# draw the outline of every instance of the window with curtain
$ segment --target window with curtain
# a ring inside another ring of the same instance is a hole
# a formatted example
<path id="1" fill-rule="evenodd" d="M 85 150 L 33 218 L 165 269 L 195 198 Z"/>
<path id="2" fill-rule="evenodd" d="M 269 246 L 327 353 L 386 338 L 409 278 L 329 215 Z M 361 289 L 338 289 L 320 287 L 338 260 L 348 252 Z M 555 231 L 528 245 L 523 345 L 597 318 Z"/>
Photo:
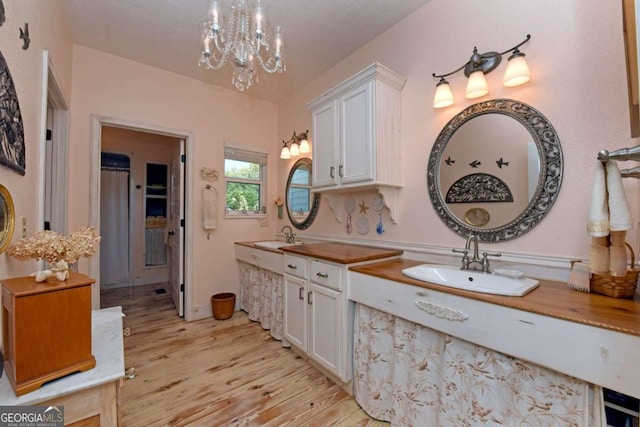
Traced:
<path id="1" fill-rule="evenodd" d="M 265 198 L 267 153 L 249 147 L 245 147 L 234 144 L 225 143 L 225 163 L 224 168 L 226 195 L 225 215 L 229 217 L 254 217 L 263 214 L 266 208 Z"/>

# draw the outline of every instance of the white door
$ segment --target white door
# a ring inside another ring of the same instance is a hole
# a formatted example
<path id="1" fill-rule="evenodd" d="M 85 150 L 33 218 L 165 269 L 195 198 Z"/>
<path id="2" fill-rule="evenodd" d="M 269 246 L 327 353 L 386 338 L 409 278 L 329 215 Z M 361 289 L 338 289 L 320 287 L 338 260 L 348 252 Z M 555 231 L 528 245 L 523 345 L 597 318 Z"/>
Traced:
<path id="1" fill-rule="evenodd" d="M 341 328 L 343 324 L 341 317 L 341 306 L 342 296 L 340 292 L 311 282 L 308 296 L 309 318 L 309 335 L 307 352 L 311 357 L 324 366 L 332 373 L 342 378 L 341 337 Z"/>
<path id="2" fill-rule="evenodd" d="M 284 274 L 284 285 L 285 289 L 284 296 L 284 304 L 285 308 L 284 315 L 284 330 L 285 338 L 293 345 L 306 352 L 307 348 L 307 309 L 306 305 L 305 280 L 292 277 Z"/>
<path id="3" fill-rule="evenodd" d="M 372 167 L 373 163 L 372 154 L 373 141 L 372 137 L 373 121 L 372 103 L 373 87 L 373 81 L 352 90 L 341 98 L 340 104 L 341 116 L 341 133 L 340 138 L 341 144 L 339 174 L 341 184 L 370 180 L 373 176 Z"/>
<path id="4" fill-rule="evenodd" d="M 312 112 L 313 128 L 313 154 L 312 183 L 314 187 L 337 185 L 338 181 L 338 172 L 336 169 L 336 154 L 338 139 L 338 120 L 336 102 L 331 102 Z"/>
<path id="5" fill-rule="evenodd" d="M 179 152 L 175 153 L 171 168 L 170 189 L 169 234 L 168 240 L 170 263 L 170 280 L 172 291 L 172 297 L 179 316 L 184 316 L 184 204 L 184 187 L 183 182 L 184 178 L 185 140 L 180 140 Z"/>

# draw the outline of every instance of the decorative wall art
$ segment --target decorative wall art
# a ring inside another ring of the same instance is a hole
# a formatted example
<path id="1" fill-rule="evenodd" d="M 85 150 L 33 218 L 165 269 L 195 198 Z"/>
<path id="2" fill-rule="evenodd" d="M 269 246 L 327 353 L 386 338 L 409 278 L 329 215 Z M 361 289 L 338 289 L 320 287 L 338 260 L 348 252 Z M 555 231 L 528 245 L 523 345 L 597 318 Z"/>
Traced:
<path id="1" fill-rule="evenodd" d="M 23 50 L 27 50 L 30 44 L 30 39 L 29 32 L 28 23 L 24 23 L 24 29 L 20 28 L 20 39 L 24 40 L 23 41 L 23 45 L 22 48 Z"/>
<path id="2" fill-rule="evenodd" d="M 501 179 L 489 174 L 481 173 L 476 173 L 465 176 L 456 181 L 448 190 L 445 199 L 445 203 L 494 202 L 513 202 L 513 195 L 507 184 Z"/>
<path id="3" fill-rule="evenodd" d="M 25 147 L 23 126 L 18 99 L 14 84 L 6 62 L 0 51 L 0 164 L 15 170 L 23 176 L 25 173 Z"/>

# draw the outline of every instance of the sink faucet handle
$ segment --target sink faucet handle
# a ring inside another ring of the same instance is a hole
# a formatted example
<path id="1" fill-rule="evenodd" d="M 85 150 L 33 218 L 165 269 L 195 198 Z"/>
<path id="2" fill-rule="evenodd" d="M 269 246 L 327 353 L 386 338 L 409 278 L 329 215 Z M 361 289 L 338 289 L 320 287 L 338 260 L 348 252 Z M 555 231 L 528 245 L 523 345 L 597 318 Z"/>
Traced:
<path id="1" fill-rule="evenodd" d="M 488 256 L 489 257 L 501 257 L 501 253 L 493 253 L 483 252 L 482 263 L 484 272 L 490 272 L 490 264 Z"/>

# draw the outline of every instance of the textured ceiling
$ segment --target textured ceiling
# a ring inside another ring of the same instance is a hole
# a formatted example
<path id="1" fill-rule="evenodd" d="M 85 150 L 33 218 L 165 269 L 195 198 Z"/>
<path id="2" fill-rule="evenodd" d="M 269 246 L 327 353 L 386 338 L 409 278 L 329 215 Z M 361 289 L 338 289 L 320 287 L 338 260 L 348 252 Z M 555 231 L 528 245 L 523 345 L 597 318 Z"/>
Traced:
<path id="1" fill-rule="evenodd" d="M 63 0 L 69 26 L 74 43 L 129 59 L 209 83 L 232 89 L 231 80 L 231 67 L 228 63 L 221 70 L 213 71 L 198 67 L 200 28 L 208 9 L 207 0 Z M 267 16 L 272 25 L 279 25 L 284 29 L 287 71 L 282 74 L 269 74 L 258 67 L 259 82 L 245 92 L 249 95 L 276 102 L 283 99 L 395 24 L 430 0 L 264 0 Z"/>

